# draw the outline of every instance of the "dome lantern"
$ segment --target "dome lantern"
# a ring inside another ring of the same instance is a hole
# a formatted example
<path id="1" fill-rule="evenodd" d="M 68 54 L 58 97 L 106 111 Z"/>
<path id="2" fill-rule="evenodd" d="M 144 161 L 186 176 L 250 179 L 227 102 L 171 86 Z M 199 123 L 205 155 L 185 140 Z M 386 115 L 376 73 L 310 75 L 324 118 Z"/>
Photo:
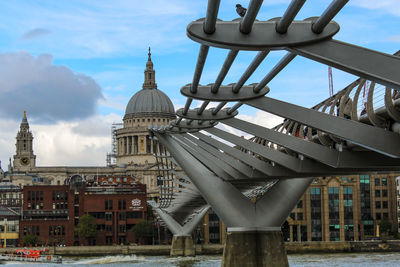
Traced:
<path id="1" fill-rule="evenodd" d="M 134 94 L 127 104 L 124 119 L 134 118 L 141 117 L 157 117 L 175 119 L 175 111 L 172 102 L 167 95 L 157 88 L 157 84 L 155 82 L 155 72 L 153 68 L 153 63 L 151 60 L 151 51 L 149 47 L 148 59 L 144 73 L 145 77 L 142 90 L 141 90 Z"/>
<path id="2" fill-rule="evenodd" d="M 151 60 L 151 50 L 149 46 L 148 60 L 146 64 L 146 68 L 144 72 L 145 77 L 145 81 L 143 85 L 143 89 L 157 89 L 157 85 L 155 81 L 155 72 L 153 69 L 153 64 Z"/>

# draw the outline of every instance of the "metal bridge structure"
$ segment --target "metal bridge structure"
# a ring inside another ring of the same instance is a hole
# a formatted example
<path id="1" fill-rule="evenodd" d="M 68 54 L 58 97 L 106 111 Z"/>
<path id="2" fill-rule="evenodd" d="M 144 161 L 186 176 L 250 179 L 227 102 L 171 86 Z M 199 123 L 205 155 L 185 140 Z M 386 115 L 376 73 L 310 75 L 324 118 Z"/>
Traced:
<path id="1" fill-rule="evenodd" d="M 333 19 L 349 0 L 333 0 L 320 16 L 298 20 L 294 20 L 306 0 L 292 0 L 284 14 L 280 17 L 264 21 L 255 19 L 262 5 L 263 0 L 250 0 L 245 16 L 228 22 L 217 19 L 220 0 L 209 0 L 205 18 L 191 22 L 187 27 L 187 36 L 200 45 L 192 82 L 182 87 L 180 92 L 188 98 L 185 107 L 175 112 L 178 118 L 167 126 L 156 126 L 149 129 L 153 136 L 166 150 L 164 154 L 157 157 L 165 159 L 164 169 L 171 174 L 159 176 L 171 182 L 159 203 L 152 203 L 175 236 L 187 236 L 204 211 L 210 205 L 227 227 L 227 238 L 224 249 L 222 266 L 289 266 L 280 227 L 315 177 L 323 176 L 400 171 L 400 59 L 396 56 L 383 53 L 333 39 L 340 27 Z M 310 109 L 267 96 L 271 89 L 267 85 L 297 56 L 302 56 L 360 77 L 340 91 Z M 283 122 L 271 129 L 237 118 L 239 108 L 245 105 L 282 117 Z M 213 84 L 201 85 L 200 80 L 210 47 L 227 51 L 226 58 Z M 223 85 L 224 80 L 238 54 L 243 50 L 259 52 L 234 84 Z M 284 50 L 288 53 L 256 84 L 245 84 L 250 77 L 272 50 Z M 247 139 L 223 129 L 221 124 L 246 133 L 253 138 Z M 193 100 L 202 100 L 201 107 L 191 108 Z M 177 172 L 177 166 L 183 170 L 184 174 Z M 182 239 L 183 247 L 189 241 Z"/>

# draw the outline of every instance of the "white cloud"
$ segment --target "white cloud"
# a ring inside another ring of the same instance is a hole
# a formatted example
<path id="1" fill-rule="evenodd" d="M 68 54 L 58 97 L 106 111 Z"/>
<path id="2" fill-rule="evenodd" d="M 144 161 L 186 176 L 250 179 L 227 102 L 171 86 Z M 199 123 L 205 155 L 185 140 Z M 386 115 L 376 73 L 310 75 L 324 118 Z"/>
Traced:
<path id="1" fill-rule="evenodd" d="M 121 117 L 115 114 L 111 114 L 106 116 L 97 115 L 77 122 L 61 122 L 51 125 L 39 125 L 30 122 L 30 128 L 34 137 L 33 146 L 34 152 L 37 157 L 37 166 L 104 166 L 107 152 L 111 151 L 111 124 L 114 122 L 121 122 Z M 0 138 L 0 158 L 3 162 L 2 166 L 5 170 L 8 163 L 7 159 L 15 154 L 15 137 L 19 128 L 19 122 L 5 119 L 0 119 L 0 127 L 1 131 Z"/>
<path id="2" fill-rule="evenodd" d="M 388 37 L 387 40 L 390 41 L 396 42 L 399 43 L 400 41 L 400 35 L 395 35 Z"/>
<path id="3" fill-rule="evenodd" d="M 236 117 L 239 119 L 255 124 L 259 125 L 264 127 L 271 128 L 283 122 L 283 120 L 281 117 L 259 110 L 257 110 L 253 116 L 240 114 Z"/>
<path id="4" fill-rule="evenodd" d="M 185 31 L 189 16 L 199 11 L 195 7 L 199 4 L 181 0 L 167 1 L 160 0 L 144 1 L 71 1 L 66 2 L 38 3 L 25 2 L 17 4 L 4 2 L 0 4 L 1 9 L 9 10 L 11 14 L 18 14 L 18 18 L 11 15 L 5 14 L 6 20 L 11 27 L 5 28 L 10 36 L 22 35 L 33 27 L 52 31 L 51 41 L 41 42 L 36 51 L 47 51 L 59 57 L 82 58 L 103 57 L 117 54 L 130 55 L 135 54 L 137 47 L 141 50 L 150 45 L 169 54 L 169 48 L 178 44 L 189 42 L 185 35 Z M 23 16 L 24 20 L 19 19 Z"/>
<path id="5" fill-rule="evenodd" d="M 23 40 L 26 41 L 34 39 L 48 34 L 52 32 L 46 29 L 40 28 L 35 28 L 25 33 L 22 37 Z"/>
<path id="6" fill-rule="evenodd" d="M 70 120 L 80 118 L 85 118 L 95 114 L 97 106 L 97 101 L 102 98 L 102 94 L 100 86 L 90 77 L 83 74 L 75 74 L 69 68 L 52 64 L 53 56 L 46 54 L 42 54 L 37 57 L 35 57 L 26 52 L 20 52 L 18 53 L 10 53 L 0 54 L 0 98 L 2 102 L 0 106 L 0 114 L 4 117 L 19 118 L 24 110 L 28 110 L 30 117 L 35 120 L 49 123 L 60 120 Z"/>
<path id="7" fill-rule="evenodd" d="M 372 0 L 354 0 L 349 3 L 351 5 L 362 7 L 368 9 L 374 10 L 378 10 L 398 16 L 400 16 L 400 8 L 399 1 L 397 0 L 378 0 L 380 1 Z"/>

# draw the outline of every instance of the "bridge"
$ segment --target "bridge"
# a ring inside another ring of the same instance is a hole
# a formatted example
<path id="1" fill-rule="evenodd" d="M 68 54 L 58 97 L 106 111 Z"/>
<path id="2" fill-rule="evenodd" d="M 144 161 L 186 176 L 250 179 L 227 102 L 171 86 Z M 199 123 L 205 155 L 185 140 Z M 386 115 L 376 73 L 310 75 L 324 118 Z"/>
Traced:
<path id="1" fill-rule="evenodd" d="M 227 226 L 228 233 L 223 256 L 222 266 L 289 266 L 280 227 L 315 177 L 323 176 L 398 171 L 400 167 L 400 100 L 398 92 L 400 88 L 400 61 L 398 57 L 340 41 L 333 38 L 340 28 L 333 19 L 349 0 L 333 0 L 320 16 L 294 20 L 306 0 L 292 0 L 284 14 L 266 21 L 256 20 L 263 1 L 251 0 L 243 17 L 228 22 L 217 19 L 220 0 L 209 0 L 205 18 L 191 22 L 187 28 L 187 36 L 200 45 L 192 82 L 182 87 L 180 92 L 188 98 L 185 107 L 176 111 L 177 119 L 166 127 L 154 127 L 149 129 L 160 148 L 156 155 L 159 162 L 161 199 L 158 203 L 150 203 L 174 235 L 171 255 L 193 255 L 193 243 L 190 234 L 210 206 Z M 282 88 L 269 88 L 268 84 L 297 56 L 302 56 L 360 77 L 340 91 L 310 109 L 267 96 L 270 90 L 282 90 Z M 237 118 L 239 108 L 244 105 L 273 114 L 283 118 L 283 122 L 275 127 L 268 128 Z M 210 48 L 227 50 L 227 56 L 213 84 L 204 85 L 199 83 Z M 259 51 L 235 84 L 222 85 L 237 55 L 242 51 Z M 245 84 L 250 77 L 268 56 L 269 51 L 286 50 L 286 54 L 257 84 Z M 247 139 L 222 129 L 221 123 L 254 137 Z M 203 101 L 200 107 L 193 109 L 193 100 Z M 361 96 L 365 89 L 368 93 L 365 97 Z"/>

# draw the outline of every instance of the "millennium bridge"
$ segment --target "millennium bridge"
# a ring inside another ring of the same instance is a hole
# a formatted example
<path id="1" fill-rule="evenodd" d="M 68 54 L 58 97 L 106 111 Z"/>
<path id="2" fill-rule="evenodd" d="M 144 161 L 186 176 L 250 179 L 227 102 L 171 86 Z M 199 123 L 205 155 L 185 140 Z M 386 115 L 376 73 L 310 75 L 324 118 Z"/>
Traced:
<path id="1" fill-rule="evenodd" d="M 333 19 L 349 0 L 333 0 L 320 16 L 294 20 L 306 0 L 292 0 L 284 14 L 266 21 L 256 19 L 262 4 L 263 0 L 251 0 L 243 17 L 230 21 L 223 21 L 217 18 L 221 0 L 209 0 L 205 13 L 205 17 L 192 22 L 187 27 L 187 36 L 200 46 L 192 82 L 182 87 L 181 92 L 187 99 L 185 107 L 176 111 L 177 119 L 168 126 L 149 128 L 150 133 L 160 146 L 156 156 L 158 161 L 161 197 L 158 202 L 148 202 L 174 235 L 170 255 L 194 255 L 194 247 L 191 233 L 211 206 L 227 227 L 227 238 L 224 248 L 222 266 L 289 266 L 281 231 L 282 224 L 315 177 L 380 172 L 400 171 L 400 65 L 398 57 L 340 41 L 333 38 L 340 28 Z M 341 70 L 360 78 L 310 109 L 267 96 L 271 90 L 284 90 L 284 88 L 269 88 L 268 85 L 298 55 Z M 244 105 L 282 117 L 284 122 L 274 127 L 268 128 L 237 118 L 239 108 Z M 203 85 L 199 83 L 210 49 L 226 49 L 226 58 L 213 84 Z M 223 85 L 223 81 L 240 51 L 254 51 L 258 52 L 247 68 L 234 84 Z M 251 76 L 268 56 L 269 51 L 286 50 L 286 55 L 256 84 L 245 84 Z M 253 136 L 247 139 L 225 130 L 219 123 Z M 201 100 L 201 106 L 193 108 L 193 100 Z"/>

